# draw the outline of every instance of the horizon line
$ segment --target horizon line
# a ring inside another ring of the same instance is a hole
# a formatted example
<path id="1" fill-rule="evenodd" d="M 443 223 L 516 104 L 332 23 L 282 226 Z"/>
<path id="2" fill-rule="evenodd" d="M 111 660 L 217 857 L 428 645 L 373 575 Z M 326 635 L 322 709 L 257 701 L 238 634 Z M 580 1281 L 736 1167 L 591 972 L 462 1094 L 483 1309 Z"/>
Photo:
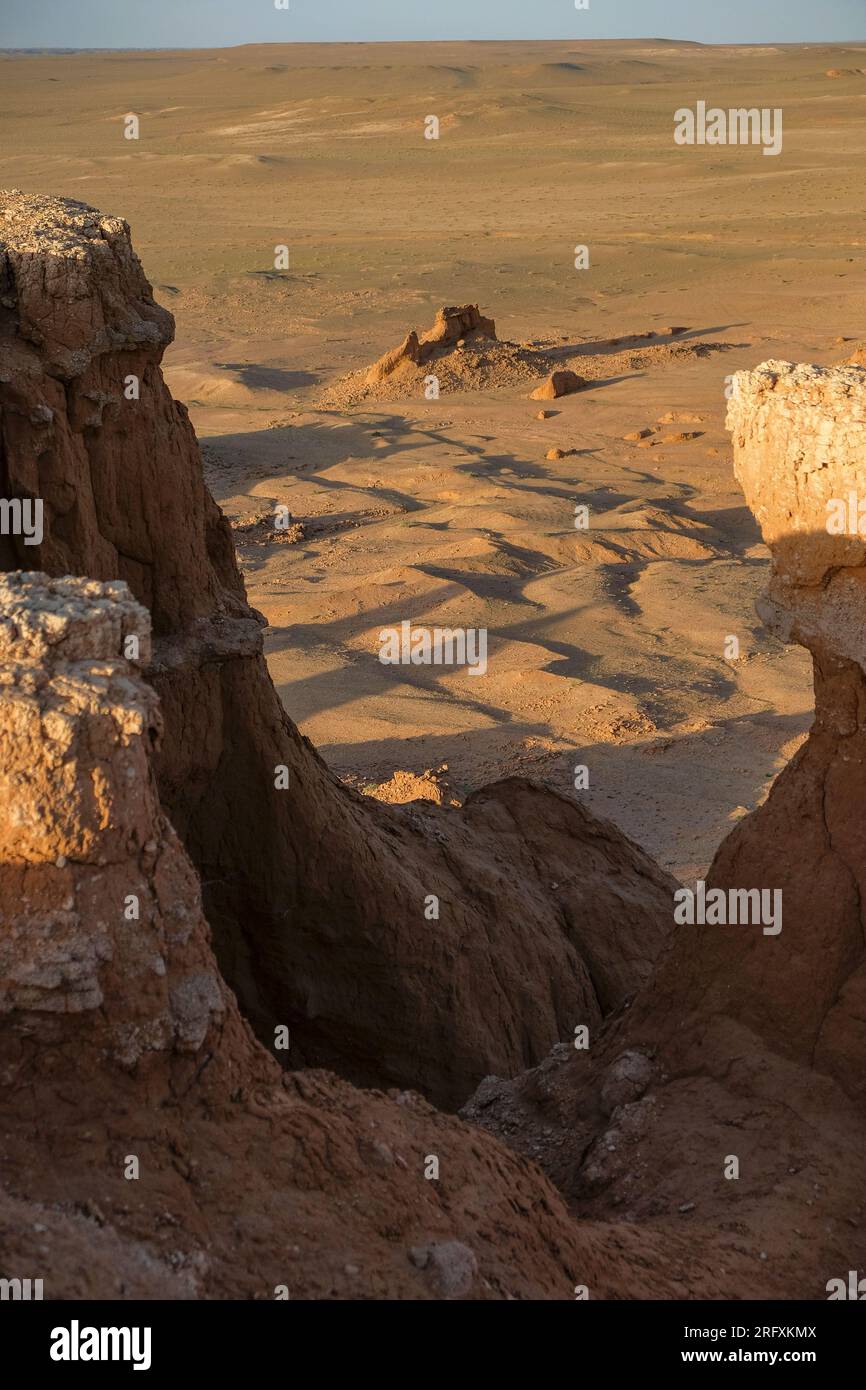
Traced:
<path id="1" fill-rule="evenodd" d="M 223 44 L 93 45 L 0 45 L 0 53 L 43 54 L 224 51 L 250 47 L 290 48 L 336 46 L 359 47 L 398 45 L 403 46 L 420 46 L 442 44 L 484 45 L 488 44 L 573 43 L 580 45 L 646 43 L 680 44 L 708 48 L 812 47 L 817 48 L 833 48 L 851 44 L 866 47 L 866 37 L 830 40 L 801 39 L 797 40 L 772 39 L 741 41 L 714 41 L 653 35 L 581 38 L 573 34 L 559 37 L 477 38 L 378 39 L 331 39 L 253 40 Z"/>

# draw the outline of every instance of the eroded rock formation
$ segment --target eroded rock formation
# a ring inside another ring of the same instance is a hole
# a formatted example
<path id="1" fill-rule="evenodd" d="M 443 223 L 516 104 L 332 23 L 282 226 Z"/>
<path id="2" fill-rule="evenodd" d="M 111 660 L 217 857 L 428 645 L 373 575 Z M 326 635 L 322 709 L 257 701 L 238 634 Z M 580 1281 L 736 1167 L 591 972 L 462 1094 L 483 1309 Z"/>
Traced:
<path id="1" fill-rule="evenodd" d="M 174 322 L 154 301 L 123 222 L 71 201 L 13 193 L 0 196 L 0 496 L 44 501 L 44 540 L 36 547 L 13 535 L 0 537 L 0 565 L 125 582 L 152 616 L 154 642 L 147 677 L 159 695 L 165 732 L 156 767 L 162 801 L 201 877 L 206 912 L 223 972 L 260 1037 L 268 1040 L 278 1024 L 291 1028 L 293 1063 L 329 1065 L 356 1082 L 417 1087 L 442 1104 L 457 1105 L 488 1071 L 509 1075 L 537 1061 L 578 1023 L 596 1024 L 645 980 L 668 928 L 671 880 L 612 826 L 598 821 L 572 801 L 516 780 L 472 796 L 464 809 L 388 807 L 360 797 L 340 785 L 283 711 L 262 658 L 261 621 L 247 605 L 227 523 L 205 488 L 199 451 L 185 408 L 170 397 L 159 368 Z M 426 341 L 434 345 L 464 333 L 495 331 L 472 307 L 443 313 Z M 439 898 L 438 921 L 424 915 L 430 897 Z"/>
<path id="2" fill-rule="evenodd" d="M 539 1160 L 584 1214 L 689 1227 L 696 1243 L 749 1255 L 753 1268 L 745 1283 L 727 1279 L 728 1297 L 766 1297 L 772 1280 L 781 1278 L 788 1296 L 826 1297 L 826 1282 L 863 1263 L 866 1189 L 862 1168 L 866 1058 L 866 838 L 859 809 L 866 794 L 866 541 L 856 533 L 856 502 L 866 456 L 866 372 L 855 368 L 824 369 L 772 362 L 736 377 L 729 415 L 736 473 L 772 553 L 772 575 L 759 611 L 781 637 L 807 646 L 814 659 L 816 711 L 811 734 L 760 808 L 740 823 L 719 848 L 705 882 L 730 904 L 732 892 L 781 892 L 779 930 L 765 930 L 766 918 L 678 926 L 648 986 L 580 1053 L 560 1047 L 540 1067 L 513 1083 L 488 1077 L 464 1113 Z M 828 519 L 855 494 L 854 535 L 828 531 Z"/>
<path id="3" fill-rule="evenodd" d="M 443 307 L 438 310 L 432 327 L 421 337 L 412 329 L 401 344 L 386 353 L 369 368 L 366 378 L 367 385 L 375 386 L 406 367 L 421 367 L 440 353 L 448 351 L 466 337 L 496 340 L 495 322 L 481 314 L 478 305 L 465 305 L 460 307 Z"/>
<path id="4" fill-rule="evenodd" d="M 775 952 L 765 940 L 738 941 L 721 933 L 710 963 L 715 982 L 703 1005 L 736 995 L 736 1016 L 789 1056 L 834 1075 L 851 1097 L 866 1098 L 866 917 L 862 906 L 866 884 L 866 837 L 855 811 L 866 789 L 866 536 L 859 533 L 856 499 L 852 527 L 846 514 L 863 487 L 866 452 L 866 372 L 857 368 L 824 369 L 771 362 L 738 377 L 727 420 L 733 436 L 735 472 L 772 554 L 772 575 L 758 613 L 781 639 L 807 647 L 814 661 L 815 721 L 807 742 L 776 783 L 768 802 L 724 842 L 715 858 L 710 878 L 721 887 L 762 885 L 783 890 L 784 926 Z M 837 525 L 838 508 L 830 503 L 844 504 L 845 531 Z"/>
<path id="5" fill-rule="evenodd" d="M 192 867 L 162 810 L 150 762 L 162 732 L 158 703 L 139 670 L 149 645 L 149 616 L 122 584 L 16 572 L 0 581 L 0 759 L 5 817 L 0 861 L 0 1179 L 0 1272 L 5 1279 L 42 1279 L 45 1298 L 234 1298 L 571 1299 L 577 1283 L 601 1297 L 642 1292 L 634 1258 L 655 1270 L 660 1291 L 673 1296 L 689 1254 L 684 1240 L 624 1231 L 612 1243 L 602 1227 L 576 1228 L 557 1193 L 534 1166 L 410 1092 L 364 1093 L 323 1072 L 284 1072 L 256 1041 L 219 976 Z M 709 1296 L 719 1287 L 712 1261 L 700 1255 L 695 1264 Z"/>

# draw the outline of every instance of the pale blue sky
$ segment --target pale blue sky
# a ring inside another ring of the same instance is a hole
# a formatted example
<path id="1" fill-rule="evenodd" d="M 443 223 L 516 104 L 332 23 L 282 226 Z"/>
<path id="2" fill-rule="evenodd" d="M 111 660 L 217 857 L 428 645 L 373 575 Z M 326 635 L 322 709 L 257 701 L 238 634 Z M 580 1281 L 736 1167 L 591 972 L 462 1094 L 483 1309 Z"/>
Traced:
<path id="1" fill-rule="evenodd" d="M 575 11 L 574 0 L 291 0 L 288 12 L 275 10 L 274 0 L 0 0 L 0 47 L 211 47 L 258 42 L 470 39 L 667 37 L 721 43 L 863 40 L 866 36 L 866 0 L 590 0 L 589 11 Z"/>

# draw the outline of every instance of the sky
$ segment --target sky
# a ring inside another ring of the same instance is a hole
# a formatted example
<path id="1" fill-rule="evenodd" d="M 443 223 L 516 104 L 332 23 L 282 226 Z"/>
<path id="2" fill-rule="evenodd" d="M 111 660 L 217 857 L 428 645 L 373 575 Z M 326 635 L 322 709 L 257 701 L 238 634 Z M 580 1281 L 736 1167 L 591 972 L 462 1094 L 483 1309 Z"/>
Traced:
<path id="1" fill-rule="evenodd" d="M 866 0 L 589 0 L 589 9 L 576 9 L 575 0 L 287 0 L 288 9 L 275 8 L 286 0 L 0 0 L 0 47 L 219 47 L 245 43 L 464 39 L 468 40 L 659 37 L 686 39 L 708 43 L 825 42 L 866 39 Z"/>

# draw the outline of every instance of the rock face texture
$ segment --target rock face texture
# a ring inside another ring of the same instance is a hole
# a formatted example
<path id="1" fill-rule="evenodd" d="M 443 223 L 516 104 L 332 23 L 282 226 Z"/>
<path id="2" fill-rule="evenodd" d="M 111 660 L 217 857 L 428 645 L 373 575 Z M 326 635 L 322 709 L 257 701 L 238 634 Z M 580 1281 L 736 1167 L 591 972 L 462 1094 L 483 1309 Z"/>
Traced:
<path id="1" fill-rule="evenodd" d="M 13 193 L 0 195 L 0 496 L 44 501 L 44 538 L 38 547 L 15 535 L 0 536 L 0 566 L 123 581 L 152 618 L 154 648 L 145 674 L 159 695 L 165 732 L 156 765 L 161 799 L 202 880 L 205 909 L 222 971 L 260 1037 L 270 1040 L 278 1024 L 291 1028 L 291 1063 L 331 1066 L 355 1082 L 417 1087 L 440 1104 L 457 1106 L 488 1071 L 509 1075 L 540 1060 L 554 1043 L 623 1001 L 646 979 L 669 926 L 670 879 L 623 836 L 569 800 L 519 781 L 486 788 L 463 809 L 387 807 L 357 796 L 340 785 L 282 710 L 262 656 L 261 621 L 247 605 L 228 526 L 205 487 L 198 447 L 185 408 L 170 397 L 159 367 L 174 321 L 153 299 L 124 223 L 78 203 Z M 493 333 L 493 325 L 470 306 L 440 313 L 424 349 L 469 333 Z"/>
<path id="2" fill-rule="evenodd" d="M 804 644 L 814 656 L 816 711 L 810 737 L 774 785 L 768 799 L 722 843 L 707 876 L 706 893 L 718 891 L 728 905 L 745 890 L 780 891 L 779 932 L 755 914 L 677 927 L 651 981 L 581 1054 L 561 1047 L 541 1066 L 513 1083 L 488 1077 L 463 1113 L 536 1158 L 585 1215 L 690 1225 L 695 1241 L 718 1244 L 721 1277 L 730 1251 L 747 1252 L 755 1263 L 745 1286 L 727 1277 L 729 1296 L 766 1297 L 770 1277 L 781 1278 L 789 1296 L 826 1297 L 826 1283 L 862 1258 L 866 1221 L 862 1154 L 866 1140 L 866 920 L 866 838 L 859 809 L 866 795 L 866 548 L 860 535 L 848 535 L 827 531 L 838 500 L 856 492 L 866 454 L 866 370 L 824 369 L 772 362 L 736 377 L 729 414 L 736 473 L 772 553 L 772 575 L 760 612 L 781 637 Z"/>
<path id="3" fill-rule="evenodd" d="M 156 698 L 138 672 L 150 649 L 150 618 L 122 584 L 17 572 L 0 578 L 0 787 L 7 813 L 0 837 L 0 895 L 4 908 L 0 943 L 0 1013 L 12 1015 L 19 1034 L 87 1053 L 96 1065 L 105 1058 L 132 1067 L 147 1055 L 198 1051 L 225 1021 L 227 993 L 214 966 L 194 872 L 160 809 L 148 759 L 162 732 Z M 122 656 L 127 645 L 138 654 L 132 663 Z"/>

